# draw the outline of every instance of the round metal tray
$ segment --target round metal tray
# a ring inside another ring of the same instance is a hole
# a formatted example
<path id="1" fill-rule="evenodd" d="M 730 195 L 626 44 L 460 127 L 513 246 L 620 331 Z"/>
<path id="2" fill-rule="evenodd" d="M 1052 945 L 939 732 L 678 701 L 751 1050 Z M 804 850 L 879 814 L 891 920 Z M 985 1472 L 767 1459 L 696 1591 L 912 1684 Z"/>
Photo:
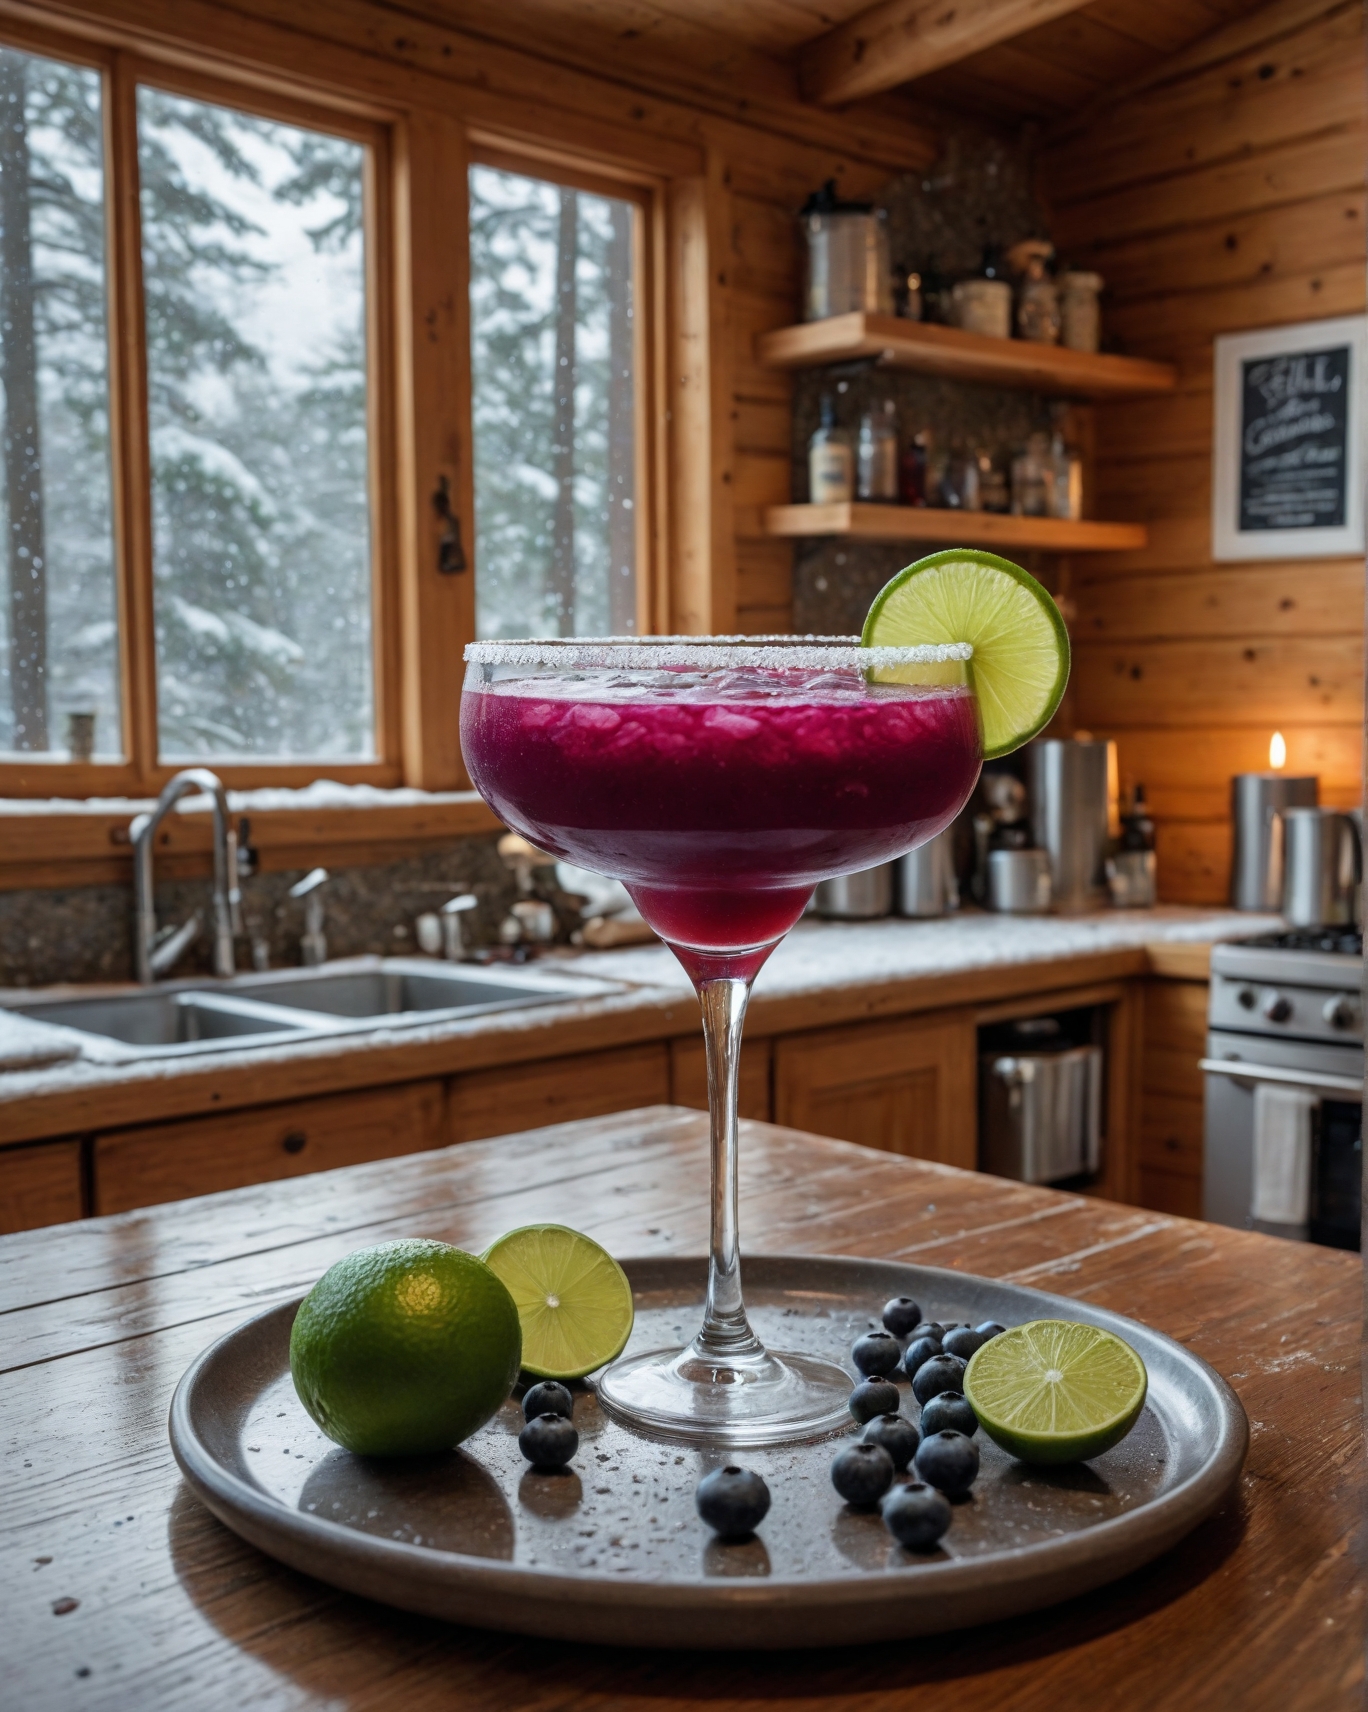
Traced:
<path id="1" fill-rule="evenodd" d="M 570 1470 L 548 1475 L 529 1470 L 516 1448 L 522 1413 L 514 1400 L 456 1452 L 393 1463 L 355 1457 L 325 1439 L 297 1401 L 289 1373 L 288 1340 L 297 1302 L 272 1308 L 215 1342 L 186 1372 L 171 1403 L 170 1440 L 186 1480 L 216 1516 L 261 1550 L 325 1582 L 393 1605 L 478 1626 L 601 1643 L 723 1649 L 822 1646 L 942 1631 L 1042 1608 L 1123 1575 L 1162 1553 L 1218 1507 L 1236 1480 L 1248 1446 L 1247 1418 L 1232 1391 L 1208 1365 L 1168 1337 L 1087 1303 L 946 1270 L 840 1257 L 747 1257 L 743 1273 L 752 1321 L 768 1344 L 828 1355 L 847 1365 L 850 1346 L 893 1295 L 913 1294 L 929 1317 L 973 1323 L 1065 1317 L 1104 1326 L 1125 1338 L 1146 1362 L 1150 1388 L 1144 1414 L 1123 1443 L 1090 1463 L 1045 1470 L 1017 1463 L 980 1434 L 981 1475 L 936 1552 L 914 1556 L 894 1544 L 878 1516 L 843 1506 L 828 1480 L 833 1439 L 726 1454 L 634 1434 L 602 1412 L 589 1389 L 575 1401 L 580 1446 Z M 697 1328 L 705 1280 L 699 1258 L 626 1260 L 638 1305 L 630 1351 L 680 1342 Z M 717 1542 L 698 1519 L 692 1495 L 701 1474 L 727 1460 L 762 1472 L 774 1503 L 756 1536 L 736 1544 Z"/>

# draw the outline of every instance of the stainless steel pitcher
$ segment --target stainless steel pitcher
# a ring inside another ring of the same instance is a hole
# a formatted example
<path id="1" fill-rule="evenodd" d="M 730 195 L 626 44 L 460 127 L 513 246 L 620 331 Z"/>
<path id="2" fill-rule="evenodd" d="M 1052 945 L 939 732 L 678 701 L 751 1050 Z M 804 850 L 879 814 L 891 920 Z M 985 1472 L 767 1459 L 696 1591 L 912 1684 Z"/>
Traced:
<path id="1" fill-rule="evenodd" d="M 1280 815 L 1283 856 L 1282 911 L 1290 927 L 1312 927 L 1355 924 L 1359 918 L 1359 895 L 1362 878 L 1362 853 L 1359 829 L 1352 814 L 1324 807 L 1286 807 Z"/>

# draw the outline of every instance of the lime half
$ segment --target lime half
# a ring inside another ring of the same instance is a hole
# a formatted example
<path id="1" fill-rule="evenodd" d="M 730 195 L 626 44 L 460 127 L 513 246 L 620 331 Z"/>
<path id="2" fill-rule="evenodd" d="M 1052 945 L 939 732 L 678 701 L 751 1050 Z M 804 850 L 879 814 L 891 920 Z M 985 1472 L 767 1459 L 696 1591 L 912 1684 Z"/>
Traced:
<path id="1" fill-rule="evenodd" d="M 482 1257 L 513 1297 L 522 1327 L 522 1364 L 524 1371 L 540 1378 L 581 1378 L 615 1358 L 625 1346 L 635 1319 L 631 1286 L 623 1270 L 602 1246 L 582 1234 L 558 1224 L 522 1226 L 498 1239 Z"/>
<path id="2" fill-rule="evenodd" d="M 1026 570 L 994 554 L 974 549 L 950 549 L 925 557 L 898 572 L 876 597 L 863 627 L 864 646 L 893 646 L 961 642 L 973 644 L 971 671 L 981 720 L 985 760 L 1010 753 L 1044 729 L 1060 703 L 1069 675 L 1070 645 L 1062 618 L 1050 594 Z M 878 672 L 878 678 L 898 681 L 898 668 Z"/>
<path id="3" fill-rule="evenodd" d="M 1027 1463 L 1060 1463 L 1093 1458 L 1121 1441 L 1141 1413 L 1148 1387 L 1144 1363 L 1130 1346 L 1111 1333 L 1089 1325 L 1063 1320 L 1042 1320 L 1025 1324 L 994 1337 L 972 1356 L 964 1377 L 963 1391 L 986 1433 L 1006 1451 Z"/>

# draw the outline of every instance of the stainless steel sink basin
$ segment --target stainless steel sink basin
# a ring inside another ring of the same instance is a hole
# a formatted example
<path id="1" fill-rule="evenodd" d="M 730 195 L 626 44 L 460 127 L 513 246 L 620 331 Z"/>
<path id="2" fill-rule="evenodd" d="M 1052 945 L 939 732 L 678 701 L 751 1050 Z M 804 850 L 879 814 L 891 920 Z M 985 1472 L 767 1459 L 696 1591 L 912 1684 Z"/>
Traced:
<path id="1" fill-rule="evenodd" d="M 152 990 L 116 990 L 85 998 L 72 992 L 7 1007 L 38 1020 L 75 1030 L 87 1037 L 86 1056 L 119 1061 L 237 1050 L 398 1027 L 409 1027 L 621 991 L 621 984 L 582 976 L 564 977 L 544 968 L 450 966 L 422 960 L 363 957 L 307 969 L 246 974 L 221 982 L 187 981 L 165 984 Z"/>

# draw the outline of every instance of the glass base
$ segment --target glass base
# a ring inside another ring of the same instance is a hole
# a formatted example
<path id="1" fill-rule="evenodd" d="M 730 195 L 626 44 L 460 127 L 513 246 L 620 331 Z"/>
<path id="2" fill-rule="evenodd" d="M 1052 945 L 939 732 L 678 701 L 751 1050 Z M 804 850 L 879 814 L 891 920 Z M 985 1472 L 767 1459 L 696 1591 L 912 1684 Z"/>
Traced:
<path id="1" fill-rule="evenodd" d="M 816 1437 L 851 1426 L 848 1402 L 854 1382 L 840 1366 L 810 1355 L 768 1351 L 721 1360 L 708 1357 L 694 1346 L 654 1351 L 620 1360 L 603 1373 L 595 1384 L 599 1400 L 608 1412 L 628 1426 L 648 1434 L 716 1446 L 760 1446 Z"/>

